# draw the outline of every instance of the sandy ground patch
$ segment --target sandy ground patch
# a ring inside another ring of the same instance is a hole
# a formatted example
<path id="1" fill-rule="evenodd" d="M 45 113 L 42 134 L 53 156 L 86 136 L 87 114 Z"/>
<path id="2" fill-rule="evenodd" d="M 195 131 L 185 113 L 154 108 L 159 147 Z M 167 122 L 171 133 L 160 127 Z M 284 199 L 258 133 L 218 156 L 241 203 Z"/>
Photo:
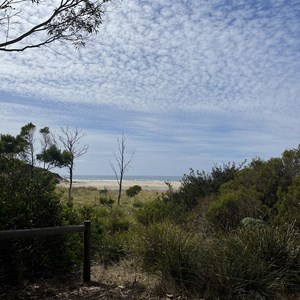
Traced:
<path id="1" fill-rule="evenodd" d="M 73 182 L 73 186 L 74 188 L 79 187 L 91 187 L 99 189 L 103 189 L 116 190 L 118 189 L 118 184 L 116 180 L 74 180 Z M 165 182 L 161 181 L 139 181 L 123 180 L 122 189 L 127 189 L 133 185 L 137 185 L 141 186 L 143 190 L 167 190 L 168 188 Z M 171 181 L 170 183 L 174 189 L 178 189 L 180 185 L 180 181 Z M 68 187 L 68 182 L 64 182 L 59 184 L 63 187 Z"/>

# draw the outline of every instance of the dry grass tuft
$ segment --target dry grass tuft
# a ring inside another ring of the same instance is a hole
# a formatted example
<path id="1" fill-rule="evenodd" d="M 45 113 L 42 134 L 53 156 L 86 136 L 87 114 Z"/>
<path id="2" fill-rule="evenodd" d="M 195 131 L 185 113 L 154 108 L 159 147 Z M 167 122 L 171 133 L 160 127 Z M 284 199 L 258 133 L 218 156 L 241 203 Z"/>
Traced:
<path id="1" fill-rule="evenodd" d="M 132 288 L 136 286 L 140 286 L 145 288 L 148 290 L 153 290 L 156 286 L 158 284 L 158 280 L 154 277 L 142 272 L 137 265 L 135 261 L 127 259 L 128 260 L 123 260 L 113 265 L 106 266 L 102 265 L 94 265 L 92 268 L 92 280 L 103 283 L 109 285 L 124 286 L 122 287 Z"/>
<path id="2" fill-rule="evenodd" d="M 99 203 L 100 192 L 97 188 L 89 187 L 76 187 L 72 189 L 73 202 L 75 206 L 80 207 L 87 205 L 98 205 Z M 162 191 L 150 190 L 143 190 L 135 197 L 131 198 L 126 195 L 125 191 L 123 191 L 121 202 L 124 205 L 134 206 L 137 205 L 142 205 L 145 203 L 155 199 L 162 195 Z M 61 193 L 63 202 L 67 202 L 68 198 L 68 188 L 59 186 L 56 189 L 58 193 Z M 115 190 L 107 190 L 107 197 L 112 198 L 117 203 L 118 192 Z"/>

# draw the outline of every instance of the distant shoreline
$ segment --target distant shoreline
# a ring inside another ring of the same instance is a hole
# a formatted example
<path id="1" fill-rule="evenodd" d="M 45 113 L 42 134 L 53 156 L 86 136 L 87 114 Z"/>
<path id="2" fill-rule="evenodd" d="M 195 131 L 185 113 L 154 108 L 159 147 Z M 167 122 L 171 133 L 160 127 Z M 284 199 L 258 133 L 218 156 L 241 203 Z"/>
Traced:
<path id="1" fill-rule="evenodd" d="M 118 188 L 118 184 L 116 180 L 82 180 L 74 179 L 73 182 L 73 187 L 75 188 L 84 187 L 86 188 L 90 187 L 99 189 L 117 190 Z M 165 182 L 166 181 L 156 181 L 150 180 L 152 181 L 132 180 L 123 180 L 122 189 L 125 190 L 134 185 L 138 185 L 142 187 L 142 189 L 147 190 L 157 190 L 161 191 L 169 189 L 168 188 L 168 187 Z M 169 181 L 172 186 L 174 189 L 178 189 L 180 185 L 180 181 Z M 66 181 L 59 183 L 59 186 L 66 187 L 68 187 L 69 182 Z"/>
<path id="2" fill-rule="evenodd" d="M 182 176 L 164 175 L 124 175 L 126 176 L 122 179 L 129 181 L 139 182 L 148 181 L 146 182 L 154 181 L 158 181 L 163 182 L 168 181 L 173 182 L 178 181 L 182 179 Z M 115 181 L 116 179 L 114 175 L 80 175 L 77 174 L 73 176 L 73 180 L 76 181 L 106 181 Z M 67 175 L 61 175 L 62 178 L 67 179 L 70 177 Z"/>

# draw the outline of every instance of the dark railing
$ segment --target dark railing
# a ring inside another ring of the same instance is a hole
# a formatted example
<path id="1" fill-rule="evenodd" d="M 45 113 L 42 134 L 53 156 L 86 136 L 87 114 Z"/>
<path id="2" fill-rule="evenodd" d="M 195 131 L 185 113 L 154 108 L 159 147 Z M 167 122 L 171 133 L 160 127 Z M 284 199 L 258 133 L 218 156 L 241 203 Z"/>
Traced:
<path id="1" fill-rule="evenodd" d="M 40 237 L 57 235 L 73 233 L 82 232 L 84 233 L 84 244 L 83 267 L 83 282 L 90 282 L 91 257 L 91 220 L 86 220 L 83 225 L 76 225 L 64 226 L 50 227 L 29 229 L 9 230 L 4 231 L 0 231 L 0 240 L 15 239 L 23 239 L 35 237 Z"/>

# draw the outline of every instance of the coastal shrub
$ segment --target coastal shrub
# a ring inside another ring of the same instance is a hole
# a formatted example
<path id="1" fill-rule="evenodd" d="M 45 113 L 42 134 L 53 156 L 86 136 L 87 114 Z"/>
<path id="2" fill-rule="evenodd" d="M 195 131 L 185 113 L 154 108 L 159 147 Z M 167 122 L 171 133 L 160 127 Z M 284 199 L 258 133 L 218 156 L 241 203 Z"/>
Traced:
<path id="1" fill-rule="evenodd" d="M 185 209 L 189 211 L 193 210 L 198 204 L 200 199 L 213 194 L 218 194 L 221 186 L 225 183 L 233 180 L 235 175 L 242 166 L 243 164 L 236 166 L 235 163 L 229 163 L 222 166 L 215 165 L 209 174 L 203 171 L 195 171 L 191 168 L 189 174 L 185 174 L 181 180 L 181 185 L 178 191 L 174 191 L 171 197 L 170 196 L 170 201 L 174 203 L 178 203 L 182 204 Z"/>
<path id="2" fill-rule="evenodd" d="M 76 209 L 79 223 L 83 223 L 84 219 L 90 219 L 92 226 L 92 239 L 91 243 L 92 257 L 94 261 L 98 261 L 107 265 L 117 262 L 126 255 L 126 248 L 127 234 L 132 224 L 130 217 L 126 208 L 122 207 L 122 209 L 118 207 L 100 206 L 96 204 L 85 205 Z"/>
<path id="3" fill-rule="evenodd" d="M 55 193 L 55 179 L 49 172 L 40 172 L 35 174 L 31 177 L 27 175 L 25 164 L 19 160 L 1 158 L 0 163 L 0 168 L 1 172 L 0 179 L 0 230 L 18 229 L 38 227 L 55 226 L 60 225 L 61 221 L 61 206 L 59 200 L 59 195 Z"/>
<path id="4" fill-rule="evenodd" d="M 111 208 L 113 205 L 115 201 L 111 198 L 104 198 L 100 197 L 99 199 L 99 203 L 102 205 L 107 206 Z"/>
<path id="5" fill-rule="evenodd" d="M 107 189 L 106 188 L 104 189 L 99 191 L 100 196 L 99 199 L 99 203 L 102 205 L 107 206 L 111 208 L 112 208 L 113 205 L 115 201 L 111 198 Z"/>
<path id="6" fill-rule="evenodd" d="M 110 235 L 107 233 L 102 236 L 101 243 L 98 249 L 98 258 L 101 263 L 107 266 L 108 265 L 114 264 L 126 257 L 127 253 L 128 233 L 126 232 L 120 232 L 113 235 Z"/>
<path id="7" fill-rule="evenodd" d="M 282 158 L 271 158 L 267 161 L 257 158 L 252 160 L 251 163 L 241 170 L 237 172 L 231 184 L 234 189 L 244 188 L 253 190 L 259 193 L 263 211 L 263 222 L 272 223 L 276 219 L 279 221 L 277 217 L 279 205 L 281 204 L 278 203 L 283 201 L 282 196 L 288 193 L 289 187 L 293 184 L 293 180 L 299 176 L 300 161 L 299 159 L 300 147 L 297 149 L 287 150 L 282 154 Z"/>
<path id="8" fill-rule="evenodd" d="M 217 197 L 216 195 L 212 195 L 204 197 L 200 200 L 198 204 L 188 215 L 186 219 L 185 226 L 189 231 L 198 232 L 207 235 L 212 233 L 213 229 L 205 217 L 205 216 L 210 205 L 213 200 L 214 202 Z"/>
<path id="9" fill-rule="evenodd" d="M 101 262 L 107 265 L 117 262 L 126 256 L 126 249 L 127 239 L 128 233 L 132 225 L 132 221 L 125 208 L 114 207 L 111 209 L 106 209 L 106 213 L 102 210 L 95 210 L 95 214 L 93 220 L 95 219 L 97 224 L 95 229 L 97 237 L 97 242 L 96 255 Z"/>
<path id="10" fill-rule="evenodd" d="M 167 221 L 172 221 L 176 223 L 182 223 L 185 218 L 185 214 L 180 204 L 175 204 L 168 202 L 162 200 L 158 198 L 158 199 L 145 203 L 141 208 L 137 210 L 136 215 L 138 222 L 146 226 L 153 223 Z"/>
<path id="11" fill-rule="evenodd" d="M 144 204 L 143 201 L 142 201 L 138 199 L 134 199 L 134 200 L 132 204 L 133 207 L 135 208 L 139 208 L 143 207 Z"/>
<path id="12" fill-rule="evenodd" d="M 94 205 L 87 205 L 87 204 L 82 207 L 79 207 L 73 210 L 73 214 L 76 215 L 77 220 L 76 220 L 75 224 L 83 224 L 84 220 L 91 220 L 91 255 L 93 260 L 98 259 L 99 255 L 99 249 L 102 244 L 102 237 L 104 233 L 103 219 L 109 214 L 109 210 L 105 207 L 102 207 Z"/>
<path id="13" fill-rule="evenodd" d="M 296 227 L 300 228 L 300 179 L 299 177 L 294 179 L 292 185 L 289 186 L 287 193 L 283 193 L 282 191 L 278 192 L 278 196 L 279 200 L 276 207 L 278 212 L 275 218 L 275 224 L 293 223 Z"/>
<path id="14" fill-rule="evenodd" d="M 221 192 L 220 196 L 213 201 L 211 203 L 206 213 L 205 217 L 210 224 L 217 230 L 230 230 L 238 228 L 240 224 L 241 220 L 247 217 L 252 217 L 254 218 L 259 217 L 261 204 L 260 198 L 260 194 L 254 190 L 242 188 L 236 190 L 224 187 Z"/>
<path id="15" fill-rule="evenodd" d="M 28 176 L 27 168 L 24 163 L 16 159 L 2 157 L 0 160 L 0 167 L 1 171 L 0 180 L 0 230 L 21 229 L 26 229 L 42 227 L 49 227 L 70 224 L 69 215 L 65 214 L 62 206 L 60 202 L 60 195 L 55 192 L 56 179 L 47 171 L 34 172 L 31 176 Z M 19 241 L 11 241 L 3 242 L 0 251 L 0 259 L 6 258 L 1 262 L 0 273 L 4 271 L 6 279 L 14 281 L 13 283 L 19 283 L 23 280 L 32 279 L 35 277 L 50 276 L 58 270 L 64 273 L 70 270 L 71 266 L 78 265 L 78 254 L 79 250 L 77 240 L 69 236 L 41 238 Z M 72 243 L 74 247 L 72 251 L 68 251 Z"/>
<path id="16" fill-rule="evenodd" d="M 133 241 L 130 242 L 131 254 L 140 261 L 143 270 L 160 278 L 161 284 L 167 287 L 172 287 L 190 293 L 194 293 L 203 294 L 206 289 L 206 285 L 209 280 L 211 274 L 209 270 L 211 263 L 208 259 L 207 251 L 204 246 L 202 239 L 195 235 L 188 233 L 178 226 L 168 222 L 156 223 L 152 224 L 147 227 L 140 228 Z"/>
<path id="17" fill-rule="evenodd" d="M 106 219 L 104 219 L 104 224 L 106 229 L 112 234 L 128 231 L 131 225 L 131 221 L 130 216 L 127 215 L 127 213 L 126 209 L 122 209 L 118 207 L 114 207 L 116 208 L 112 209 Z"/>
<path id="18" fill-rule="evenodd" d="M 126 191 L 126 195 L 129 197 L 134 197 L 136 196 L 141 192 L 142 188 L 142 187 L 138 185 L 133 185 L 135 186 L 129 187 Z"/>

